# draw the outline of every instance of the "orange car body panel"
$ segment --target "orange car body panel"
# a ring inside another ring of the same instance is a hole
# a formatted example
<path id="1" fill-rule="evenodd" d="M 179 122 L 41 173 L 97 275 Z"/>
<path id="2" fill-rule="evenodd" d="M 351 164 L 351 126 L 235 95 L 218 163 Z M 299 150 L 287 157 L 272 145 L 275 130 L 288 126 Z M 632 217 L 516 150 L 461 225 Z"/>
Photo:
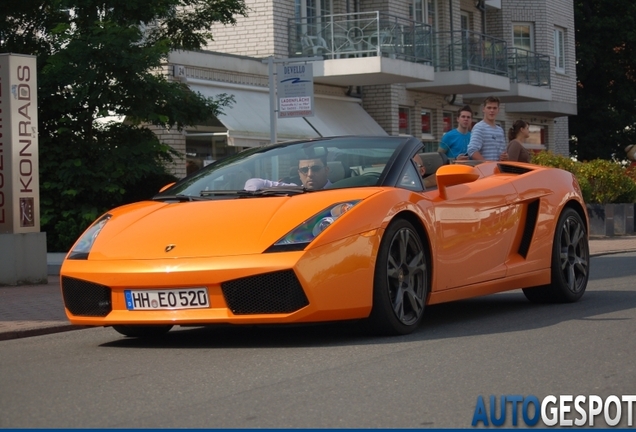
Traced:
<path id="1" fill-rule="evenodd" d="M 328 190 L 289 197 L 270 197 L 174 203 L 146 201 L 109 211 L 113 216 L 96 239 L 88 260 L 64 260 L 61 275 L 111 287 L 113 311 L 104 317 L 77 316 L 66 310 L 69 321 L 82 325 L 147 324 L 206 324 L 221 323 L 244 324 L 311 322 L 365 318 L 371 312 L 375 264 L 384 231 L 395 216 L 407 217 L 421 229 L 423 242 L 430 251 L 431 283 L 427 303 L 433 304 L 549 283 L 552 244 L 556 221 L 564 206 L 573 204 L 585 210 L 578 185 L 567 172 L 528 165 L 533 170 L 523 176 L 498 173 L 497 163 L 487 163 L 472 167 L 445 167 L 440 172 L 442 188 L 421 193 L 398 188 L 372 187 Z M 244 277 L 289 269 L 293 270 L 310 302 L 307 306 L 289 314 L 261 314 L 233 315 L 221 291 L 221 282 Z M 211 306 L 203 309 L 132 311 L 125 309 L 124 289 L 163 289 L 207 287 Z M 312 241 L 304 251 L 264 253 L 269 247 L 305 220 L 333 204 L 354 200 L 361 201 Z M 524 257 L 518 253 L 523 240 L 529 205 L 534 202 L 540 207 L 527 252 Z M 170 252 L 165 251 L 168 244 L 176 245 Z"/>

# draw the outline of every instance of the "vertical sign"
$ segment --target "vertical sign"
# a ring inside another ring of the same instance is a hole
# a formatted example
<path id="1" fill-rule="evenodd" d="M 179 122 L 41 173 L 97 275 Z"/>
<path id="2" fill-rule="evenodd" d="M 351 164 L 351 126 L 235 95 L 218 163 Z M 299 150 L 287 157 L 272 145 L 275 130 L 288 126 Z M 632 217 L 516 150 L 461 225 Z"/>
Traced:
<path id="1" fill-rule="evenodd" d="M 278 83 L 277 87 L 278 99 L 278 117 L 281 118 L 314 116 L 313 68 L 312 63 L 304 64 L 289 65 L 281 64 L 277 65 L 277 77 Z"/>
<path id="2" fill-rule="evenodd" d="M 38 139 L 36 56 L 13 54 L 0 54 L 0 234 L 40 232 Z"/>

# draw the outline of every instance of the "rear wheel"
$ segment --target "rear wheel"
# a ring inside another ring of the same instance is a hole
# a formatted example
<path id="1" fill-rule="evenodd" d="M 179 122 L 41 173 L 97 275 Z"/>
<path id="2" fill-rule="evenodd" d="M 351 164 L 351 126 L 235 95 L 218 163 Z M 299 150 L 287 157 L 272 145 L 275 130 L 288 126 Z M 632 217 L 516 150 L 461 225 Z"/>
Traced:
<path id="1" fill-rule="evenodd" d="M 585 225 L 581 217 L 574 209 L 566 208 L 560 216 L 557 224 L 553 243 L 551 273 L 551 284 L 539 287 L 522 289 L 528 300 L 541 303 L 554 302 L 574 302 L 580 299 L 584 293 L 588 282 L 590 260 L 588 239 Z"/>
<path id="2" fill-rule="evenodd" d="M 174 325 L 114 325 L 113 328 L 115 330 L 119 333 L 126 336 L 130 337 L 147 338 L 159 337 L 167 333 Z"/>
<path id="3" fill-rule="evenodd" d="M 392 223 L 383 236 L 376 264 L 374 279 L 373 306 L 369 321 L 374 331 L 383 334 L 408 334 L 415 330 L 421 321 L 425 305 L 428 286 L 428 255 L 417 232 L 411 223 L 401 219 Z"/>

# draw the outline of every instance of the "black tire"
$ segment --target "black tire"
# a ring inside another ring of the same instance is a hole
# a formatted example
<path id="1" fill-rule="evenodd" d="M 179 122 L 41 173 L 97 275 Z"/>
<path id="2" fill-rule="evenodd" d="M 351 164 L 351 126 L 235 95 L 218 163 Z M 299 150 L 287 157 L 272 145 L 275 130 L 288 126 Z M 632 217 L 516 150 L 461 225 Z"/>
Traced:
<path id="1" fill-rule="evenodd" d="M 428 270 L 428 253 L 413 225 L 406 220 L 400 219 L 390 224 L 383 237 L 380 246 L 375 268 L 373 295 L 373 307 L 368 320 L 373 332 L 388 335 L 402 335 L 411 333 L 416 329 L 422 320 L 429 283 Z"/>
<path id="2" fill-rule="evenodd" d="M 589 276 L 590 259 L 588 238 L 585 225 L 579 214 L 573 208 L 566 208 L 560 216 L 556 227 L 553 244 L 551 270 L 551 284 L 543 286 L 523 289 L 524 294 L 528 300 L 538 303 L 566 303 L 578 301 L 585 292 Z"/>
<path id="3" fill-rule="evenodd" d="M 162 336 L 166 334 L 174 325 L 114 325 L 113 328 L 115 330 L 119 333 L 125 336 L 131 337 L 146 338 L 153 338 Z"/>

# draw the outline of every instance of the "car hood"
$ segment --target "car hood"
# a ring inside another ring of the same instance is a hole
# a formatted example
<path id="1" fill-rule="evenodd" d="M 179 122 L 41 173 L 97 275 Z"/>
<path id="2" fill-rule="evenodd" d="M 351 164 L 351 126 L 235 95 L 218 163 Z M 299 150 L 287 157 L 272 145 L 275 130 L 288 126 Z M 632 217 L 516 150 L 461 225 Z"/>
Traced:
<path id="1" fill-rule="evenodd" d="M 299 224 L 332 204 L 354 199 L 364 199 L 375 191 L 367 189 L 357 191 L 327 191 L 288 197 L 272 197 L 167 203 L 147 201 L 119 208 L 109 212 L 112 216 L 95 241 L 89 256 L 89 260 L 142 259 L 152 259 L 231 256 L 261 253 Z"/>

